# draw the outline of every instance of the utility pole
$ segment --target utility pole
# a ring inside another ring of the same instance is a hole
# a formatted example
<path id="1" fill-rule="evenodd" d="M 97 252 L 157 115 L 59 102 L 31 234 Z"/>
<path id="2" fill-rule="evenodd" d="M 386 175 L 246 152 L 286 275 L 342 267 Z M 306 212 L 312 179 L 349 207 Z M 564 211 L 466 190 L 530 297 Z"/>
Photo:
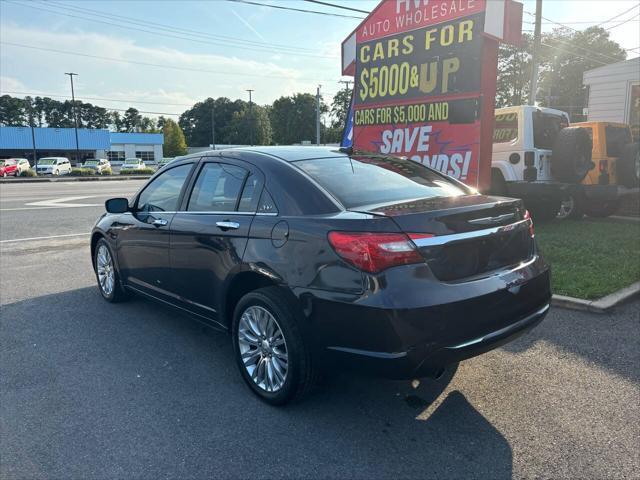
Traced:
<path id="1" fill-rule="evenodd" d="M 253 146 L 253 126 L 252 105 L 252 93 L 256 90 L 250 89 L 245 90 L 249 93 L 249 121 L 250 121 L 249 125 L 250 141 L 250 145 Z"/>
<path id="2" fill-rule="evenodd" d="M 540 53 L 541 41 L 541 30 L 542 8 L 542 0 L 536 0 L 535 30 L 534 33 L 534 46 L 532 54 L 532 68 L 530 85 L 529 100 L 529 105 L 535 105 L 537 88 L 538 66 L 538 57 Z"/>
<path id="3" fill-rule="evenodd" d="M 33 106 L 30 101 L 30 106 L 29 108 L 30 112 L 29 119 L 30 127 L 31 131 L 32 145 L 34 161 L 34 170 L 37 170 L 37 153 L 35 139 L 34 125 L 33 121 L 34 119 L 33 110 Z"/>
<path id="4" fill-rule="evenodd" d="M 78 137 L 78 120 L 76 108 L 73 77 L 78 75 L 77 73 L 69 72 L 64 74 L 70 77 L 72 100 L 72 109 L 74 120 L 75 131 L 76 151 L 76 164 L 79 162 L 80 158 L 79 144 Z"/>
<path id="5" fill-rule="evenodd" d="M 318 85 L 317 89 L 316 100 L 316 145 L 320 146 L 320 91 L 321 85 Z"/>
<path id="6" fill-rule="evenodd" d="M 215 99 L 212 104 L 211 114 L 212 128 L 212 149 L 214 150 L 216 149 L 215 132 Z"/>

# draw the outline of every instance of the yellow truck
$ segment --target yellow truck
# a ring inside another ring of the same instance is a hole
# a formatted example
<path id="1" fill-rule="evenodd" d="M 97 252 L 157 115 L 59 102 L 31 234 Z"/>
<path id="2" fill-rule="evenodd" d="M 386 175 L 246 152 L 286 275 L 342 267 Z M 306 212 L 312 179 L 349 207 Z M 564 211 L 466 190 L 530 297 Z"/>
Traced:
<path id="1" fill-rule="evenodd" d="M 640 151 L 638 142 L 634 142 L 629 125 L 611 122 L 582 122 L 571 125 L 585 129 L 589 134 L 592 140 L 592 160 L 594 167 L 590 170 L 582 181 L 582 185 L 607 185 L 619 192 L 617 198 L 575 198 L 574 201 L 579 202 L 573 216 L 584 214 L 591 216 L 604 217 L 611 215 L 617 210 L 622 196 L 626 193 L 631 193 L 637 189 L 640 181 Z"/>

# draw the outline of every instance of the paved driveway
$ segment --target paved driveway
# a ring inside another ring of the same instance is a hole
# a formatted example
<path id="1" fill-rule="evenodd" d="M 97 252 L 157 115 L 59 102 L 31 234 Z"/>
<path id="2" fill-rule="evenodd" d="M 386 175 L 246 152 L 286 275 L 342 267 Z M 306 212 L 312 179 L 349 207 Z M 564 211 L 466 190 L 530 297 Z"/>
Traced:
<path id="1" fill-rule="evenodd" d="M 2 244 L 0 286 L 1 313 L 0 334 L 0 478 L 27 478 L 364 478 L 637 478 L 640 470 L 639 303 L 631 304 L 606 317 L 555 309 L 541 326 L 513 344 L 464 363 L 448 386 L 424 383 L 415 390 L 407 383 L 340 375 L 327 379 L 307 401 L 284 409 L 266 406 L 253 397 L 237 375 L 227 335 L 208 330 L 179 313 L 142 299 L 119 305 L 103 303 L 95 287 L 84 237 Z"/>

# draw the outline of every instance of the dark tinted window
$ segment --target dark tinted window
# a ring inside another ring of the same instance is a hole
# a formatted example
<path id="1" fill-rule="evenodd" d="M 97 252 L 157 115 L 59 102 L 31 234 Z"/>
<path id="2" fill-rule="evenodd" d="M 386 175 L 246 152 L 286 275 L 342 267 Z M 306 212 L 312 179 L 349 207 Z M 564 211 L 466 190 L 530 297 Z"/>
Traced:
<path id="1" fill-rule="evenodd" d="M 513 112 L 511 113 L 499 114 L 495 116 L 495 121 L 493 139 L 493 143 L 508 143 L 518 138 L 518 112 Z"/>
<path id="2" fill-rule="evenodd" d="M 190 163 L 166 171 L 157 177 L 143 190 L 138 199 L 138 210 L 143 212 L 164 211 L 174 211 L 177 209 L 180 193 L 186 179 L 192 167 Z"/>
<path id="3" fill-rule="evenodd" d="M 463 195 L 467 193 L 463 188 L 416 162 L 390 157 L 350 157 L 330 158 L 294 162 L 333 195 L 347 208 L 360 207 L 366 205 L 382 204 L 417 199 Z"/>
<path id="4" fill-rule="evenodd" d="M 258 182 L 258 178 L 254 175 L 251 174 L 247 179 L 239 202 L 238 211 L 243 212 L 254 212 L 256 203 L 256 190 Z"/>
<path id="5" fill-rule="evenodd" d="M 533 115 L 534 147 L 542 149 L 552 149 L 555 141 L 560 130 L 568 126 L 569 125 L 568 120 L 565 116 L 543 113 L 537 110 Z"/>
<path id="6" fill-rule="evenodd" d="M 189 211 L 205 211 L 220 212 L 235 211 L 240 193 L 245 177 L 248 172 L 244 169 L 233 165 L 213 163 L 206 163 L 200 172 L 189 201 L 188 208 Z"/>
<path id="7" fill-rule="evenodd" d="M 622 155 L 623 148 L 632 141 L 630 130 L 624 127 L 606 126 L 605 128 L 607 156 L 614 157 L 618 157 Z"/>
<path id="8" fill-rule="evenodd" d="M 278 211 L 274 201 L 269 193 L 265 188 L 262 193 L 258 206 L 258 213 L 278 213 Z"/>

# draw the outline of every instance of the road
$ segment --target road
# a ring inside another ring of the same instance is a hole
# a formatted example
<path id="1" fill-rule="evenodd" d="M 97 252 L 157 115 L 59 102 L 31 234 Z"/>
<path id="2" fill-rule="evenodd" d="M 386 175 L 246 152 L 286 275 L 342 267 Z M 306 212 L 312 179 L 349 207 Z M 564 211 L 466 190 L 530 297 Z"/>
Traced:
<path id="1" fill-rule="evenodd" d="M 7 183 L 0 185 L 0 241 L 15 240 L 27 238 L 88 233 L 99 215 L 104 212 L 104 201 L 109 198 L 120 196 L 131 197 L 144 183 L 143 179 L 130 181 L 19 183 L 11 184 Z"/>
<path id="2" fill-rule="evenodd" d="M 117 306 L 105 303 L 97 292 L 86 243 L 52 239 L 0 243 L 0 431 L 0 478 L 349 478 L 378 479 L 395 478 L 498 479 L 546 477 L 574 479 L 637 478 L 640 467 L 640 326 L 638 301 L 605 316 L 555 309 L 537 329 L 514 343 L 461 364 L 451 383 L 440 385 L 424 380 L 416 390 L 409 383 L 357 377 L 341 372 L 325 380 L 307 401 L 285 408 L 268 407 L 252 396 L 236 371 L 228 336 L 205 329 L 191 319 L 163 306 L 139 298 Z M 89 228 L 99 207 L 50 209 L 51 225 L 64 214 L 78 214 L 71 227 L 77 232 Z M 4 222 L 21 235 L 43 236 L 47 229 L 23 230 L 17 213 Z M 62 186 L 53 184 L 37 193 L 43 198 L 60 198 Z M 109 184 L 108 195 L 132 192 L 137 186 Z M 82 193 L 69 189 L 69 196 L 89 195 L 92 185 Z"/>

